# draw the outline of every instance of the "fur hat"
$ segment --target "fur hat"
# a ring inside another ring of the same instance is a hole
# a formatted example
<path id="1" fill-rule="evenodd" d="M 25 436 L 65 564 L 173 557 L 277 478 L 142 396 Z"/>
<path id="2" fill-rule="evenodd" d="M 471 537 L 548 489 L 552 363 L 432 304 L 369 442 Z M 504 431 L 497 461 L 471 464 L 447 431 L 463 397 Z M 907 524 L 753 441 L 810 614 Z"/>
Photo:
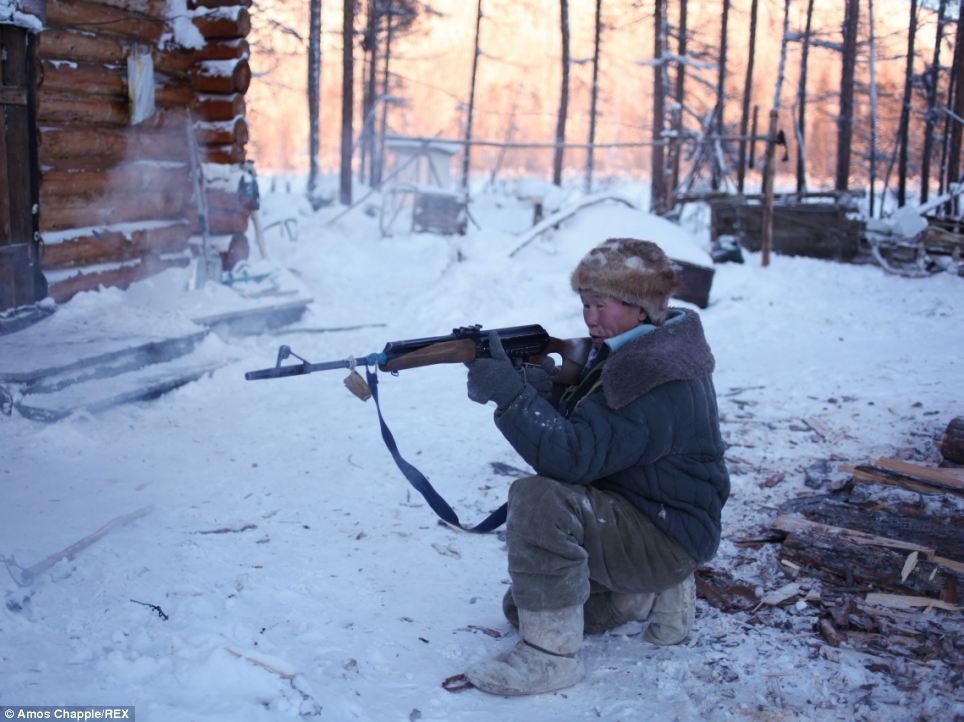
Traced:
<path id="1" fill-rule="evenodd" d="M 610 238 L 591 250 L 578 264 L 571 277 L 571 286 L 575 292 L 592 291 L 613 297 L 621 301 L 644 309 L 651 323 L 658 325 L 666 318 L 669 298 L 680 285 L 674 266 L 659 246 L 652 242 L 628 238 Z"/>

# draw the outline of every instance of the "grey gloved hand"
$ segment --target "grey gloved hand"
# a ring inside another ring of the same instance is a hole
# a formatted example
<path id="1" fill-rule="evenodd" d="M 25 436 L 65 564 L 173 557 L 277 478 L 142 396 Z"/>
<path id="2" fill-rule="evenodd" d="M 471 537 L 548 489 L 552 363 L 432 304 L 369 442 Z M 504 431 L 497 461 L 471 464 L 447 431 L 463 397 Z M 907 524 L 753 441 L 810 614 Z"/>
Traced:
<path id="1" fill-rule="evenodd" d="M 468 369 L 467 386 L 468 397 L 477 403 L 484 404 L 491 400 L 496 402 L 500 407 L 506 405 L 516 397 L 525 385 L 518 372 L 513 366 L 506 353 L 496 332 L 490 330 L 488 337 L 490 352 L 490 358 L 478 358 L 466 364 Z"/>
<path id="2" fill-rule="evenodd" d="M 553 381 L 553 377 L 559 373 L 561 369 L 556 364 L 552 358 L 546 358 L 540 365 L 528 365 L 524 366 L 524 378 L 526 383 L 533 386 L 541 397 L 549 397 L 553 392 L 556 385 Z"/>

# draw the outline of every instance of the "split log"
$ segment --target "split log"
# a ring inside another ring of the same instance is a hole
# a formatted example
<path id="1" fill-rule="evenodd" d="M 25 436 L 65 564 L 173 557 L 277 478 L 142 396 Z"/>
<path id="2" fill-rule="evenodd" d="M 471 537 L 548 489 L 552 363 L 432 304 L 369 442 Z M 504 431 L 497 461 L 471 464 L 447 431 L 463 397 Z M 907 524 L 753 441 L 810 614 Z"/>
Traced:
<path id="1" fill-rule="evenodd" d="M 186 220 L 178 220 L 165 225 L 154 225 L 133 231 L 101 230 L 92 230 L 72 238 L 55 243 L 47 243 L 43 246 L 42 267 L 46 270 L 62 270 L 115 261 L 124 261 L 144 256 L 150 253 L 174 253 L 186 250 L 193 231 Z"/>
<path id="2" fill-rule="evenodd" d="M 235 6 L 225 8 L 216 8 L 193 18 L 193 22 L 206 40 L 218 40 L 244 38 L 250 33 L 251 27 L 250 13 L 244 8 L 240 8 Z"/>
<path id="3" fill-rule="evenodd" d="M 51 282 L 49 288 L 49 295 L 56 303 L 64 303 L 80 292 L 97 289 L 101 286 L 116 287 L 125 289 L 135 282 L 149 277 L 169 268 L 186 267 L 191 261 L 186 257 L 164 259 L 149 253 L 137 263 L 104 271 L 81 273 Z"/>
<path id="4" fill-rule="evenodd" d="M 251 78 L 250 64 L 244 59 L 237 60 L 203 61 L 197 64 L 192 73 L 192 84 L 195 90 L 200 93 L 221 94 L 245 93 L 249 89 Z"/>
<path id="5" fill-rule="evenodd" d="M 47 0 L 47 20 L 45 26 L 49 28 L 59 28 L 96 27 L 99 34 L 110 36 L 123 36 L 155 45 L 167 30 L 167 11 L 159 9 L 143 14 L 137 13 L 124 9 L 127 3 L 123 0 L 116 0 L 123 7 L 114 7 L 101 3 L 84 0 Z M 151 0 L 165 7 L 167 0 Z"/>
<path id="6" fill-rule="evenodd" d="M 955 464 L 960 464 L 964 465 L 964 417 L 955 417 L 948 425 L 945 431 L 941 442 L 940 451 L 944 459 Z"/>
<path id="7" fill-rule="evenodd" d="M 891 509 L 883 502 L 856 504 L 826 496 L 814 496 L 791 500 L 780 506 L 781 512 L 793 512 L 810 521 L 902 541 L 933 549 L 937 555 L 964 563 L 964 518 L 950 516 L 942 518 L 923 513 L 920 508 L 907 505 Z"/>
<path id="8" fill-rule="evenodd" d="M 956 597 L 956 589 L 964 588 L 964 575 L 925 558 L 934 550 L 911 544 L 811 522 L 794 515 L 782 515 L 775 523 L 774 527 L 789 532 L 780 549 L 780 556 L 802 566 L 811 568 L 833 581 L 892 590 L 898 593 L 941 598 L 946 594 Z M 908 555 L 918 554 L 911 568 L 907 567 Z"/>
<path id="9" fill-rule="evenodd" d="M 853 475 L 854 482 L 877 483 L 893 485 L 915 491 L 932 494 L 948 493 L 964 497 L 964 470 L 945 468 L 924 467 L 894 459 L 880 458 L 872 465 L 862 465 L 855 467 Z"/>

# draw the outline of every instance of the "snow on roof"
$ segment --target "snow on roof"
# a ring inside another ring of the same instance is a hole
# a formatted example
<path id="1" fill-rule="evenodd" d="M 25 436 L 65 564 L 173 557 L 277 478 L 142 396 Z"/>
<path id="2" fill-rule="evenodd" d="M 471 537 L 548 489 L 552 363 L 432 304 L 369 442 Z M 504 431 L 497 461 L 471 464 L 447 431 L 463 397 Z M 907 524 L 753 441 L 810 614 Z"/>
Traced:
<path id="1" fill-rule="evenodd" d="M 46 3 L 42 0 L 0 0 L 0 24 L 18 25 L 34 32 L 40 32 L 43 28 L 43 23 L 46 13 Z"/>

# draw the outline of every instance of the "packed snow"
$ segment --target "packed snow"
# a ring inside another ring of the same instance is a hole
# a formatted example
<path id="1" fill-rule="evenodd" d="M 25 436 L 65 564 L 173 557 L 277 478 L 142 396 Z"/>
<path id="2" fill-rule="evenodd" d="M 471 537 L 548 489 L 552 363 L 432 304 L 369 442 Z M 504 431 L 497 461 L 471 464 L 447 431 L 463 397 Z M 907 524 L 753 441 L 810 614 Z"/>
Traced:
<path id="1" fill-rule="evenodd" d="M 783 624 L 752 624 L 749 613 L 723 614 L 700 599 L 695 630 L 680 647 L 657 648 L 642 641 L 640 623 L 587 639 L 582 653 L 589 671 L 583 684 L 554 694 L 514 699 L 442 689 L 443 680 L 516 642 L 499 604 L 508 583 L 503 542 L 497 534 L 471 535 L 443 525 L 399 472 L 380 437 L 375 408 L 345 390 L 342 370 L 270 381 L 244 381 L 244 372 L 273 365 L 279 343 L 314 362 L 366 355 L 392 340 L 446 334 L 456 327 L 479 323 L 488 328 L 539 323 L 557 338 L 584 336 L 579 300 L 569 288 L 569 273 L 585 252 L 606 237 L 629 235 L 661 242 L 670 256 L 708 263 L 707 217 L 695 212 L 679 226 L 618 203 L 590 206 L 509 256 L 532 223 L 532 207 L 508 184 L 475 192 L 466 236 L 378 232 L 377 195 L 347 213 L 336 205 L 312 212 L 298 181 L 262 184 L 267 260 L 253 250 L 249 274 L 293 274 L 315 301 L 297 325 L 252 336 L 211 339 L 233 363 L 157 399 L 47 424 L 0 415 L 0 554 L 29 567 L 120 518 L 101 538 L 21 586 L 0 567 L 0 705 L 134 705 L 139 722 L 272 721 L 302 717 L 336 720 L 860 720 L 962 719 L 964 699 L 950 668 L 939 660 L 916 664 L 887 658 L 890 673 L 845 645 L 830 649 L 814 630 L 815 612 L 805 597 L 781 611 Z M 837 467 L 891 455 L 929 464 L 939 461 L 936 442 L 950 419 L 963 413 L 964 280 L 949 273 L 913 279 L 887 274 L 880 267 L 777 256 L 764 268 L 758 254 L 745 253 L 745 263 L 717 265 L 709 308 L 699 311 L 717 362 L 715 377 L 733 484 L 720 552 L 710 564 L 752 584 L 760 598 L 788 582 L 773 558 L 734 543 L 767 528 L 782 500 L 817 492 L 805 483 L 811 465 L 830 461 L 827 484 L 847 475 Z M 501 504 L 513 477 L 505 468 L 526 469 L 492 424 L 492 411 L 465 398 L 465 367 L 452 364 L 379 375 L 383 411 L 404 456 L 423 471 L 468 524 Z M 123 315 L 123 298 L 161 313 L 190 282 L 191 271 L 172 270 L 125 291 L 82 293 L 63 308 Z M 621 188 L 632 195 L 644 206 L 643 190 Z M 959 613 L 932 610 L 937 622 Z"/>

